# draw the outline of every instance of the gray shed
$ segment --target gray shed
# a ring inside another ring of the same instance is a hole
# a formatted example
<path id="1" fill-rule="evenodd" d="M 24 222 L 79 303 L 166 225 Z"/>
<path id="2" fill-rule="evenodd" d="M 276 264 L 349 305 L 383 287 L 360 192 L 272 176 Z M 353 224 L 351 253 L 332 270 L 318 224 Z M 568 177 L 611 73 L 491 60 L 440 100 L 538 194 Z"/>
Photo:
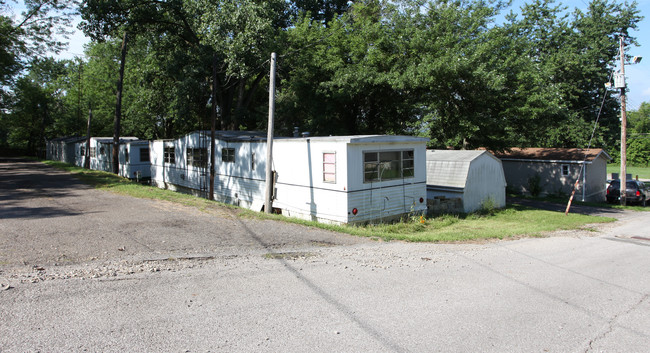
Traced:
<path id="1" fill-rule="evenodd" d="M 540 188 L 539 196 L 545 196 L 551 194 L 570 195 L 577 180 L 578 184 L 575 196 L 577 200 L 591 202 L 604 202 L 606 193 L 607 163 L 612 158 L 602 149 L 554 148 L 511 148 L 507 151 L 495 154 L 502 160 L 507 182 L 510 188 L 517 193 L 526 194 L 532 194 L 532 189 Z"/>
<path id="2" fill-rule="evenodd" d="M 505 193 L 506 181 L 501 161 L 488 151 L 482 150 L 427 150 L 426 158 L 427 180 L 427 196 L 432 210 L 452 211 L 469 213 L 480 209 L 487 202 L 491 202 L 493 206 L 500 208 L 505 207 L 506 201 Z"/>

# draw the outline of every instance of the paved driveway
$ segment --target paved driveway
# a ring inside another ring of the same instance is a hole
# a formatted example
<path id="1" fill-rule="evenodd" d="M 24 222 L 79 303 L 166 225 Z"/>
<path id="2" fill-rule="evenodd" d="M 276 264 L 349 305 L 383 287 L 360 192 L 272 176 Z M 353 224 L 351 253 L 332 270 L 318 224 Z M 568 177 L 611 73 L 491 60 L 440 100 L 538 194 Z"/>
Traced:
<path id="1" fill-rule="evenodd" d="M 618 225 L 603 226 L 600 232 L 563 232 L 547 238 L 489 242 L 481 244 L 415 244 L 399 242 L 378 242 L 276 222 L 241 220 L 225 208 L 206 213 L 170 204 L 124 197 L 83 187 L 65 174 L 35 163 L 0 163 L 0 318 L 0 352 L 63 351 L 276 352 L 343 352 L 360 351 L 383 352 L 475 351 L 496 352 L 580 352 L 603 351 L 646 352 L 650 344 L 650 243 L 634 237 L 637 232 Z M 630 213 L 625 216 L 647 230 L 650 225 L 647 214 Z"/>

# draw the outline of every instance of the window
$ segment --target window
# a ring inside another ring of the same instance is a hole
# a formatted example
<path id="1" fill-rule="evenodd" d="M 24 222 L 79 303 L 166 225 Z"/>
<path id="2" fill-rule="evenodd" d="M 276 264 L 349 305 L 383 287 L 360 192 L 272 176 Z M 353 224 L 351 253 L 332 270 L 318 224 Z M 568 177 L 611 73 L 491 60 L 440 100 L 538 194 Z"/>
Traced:
<path id="1" fill-rule="evenodd" d="M 207 167 L 207 148 L 187 148 L 187 166 L 203 167 Z"/>
<path id="2" fill-rule="evenodd" d="M 85 146 L 80 146 L 80 154 L 81 156 L 85 156 Z"/>
<path id="3" fill-rule="evenodd" d="M 96 157 L 96 147 L 90 147 L 90 157 Z"/>
<path id="4" fill-rule="evenodd" d="M 165 163 L 175 164 L 175 147 L 173 146 L 166 146 L 168 147 L 164 147 L 164 159 Z"/>
<path id="5" fill-rule="evenodd" d="M 233 148 L 223 148 L 222 151 L 222 161 L 225 162 L 235 162 L 235 149 Z"/>
<path id="6" fill-rule="evenodd" d="M 413 177 L 414 175 L 414 150 L 404 150 L 401 151 L 364 152 L 364 182 L 371 182 Z"/>
<path id="7" fill-rule="evenodd" d="M 106 151 L 104 146 L 101 146 L 100 149 L 100 154 L 102 155 L 106 154 Z"/>
<path id="8" fill-rule="evenodd" d="M 323 181 L 330 183 L 336 183 L 336 153 L 323 153 Z"/>
<path id="9" fill-rule="evenodd" d="M 146 148 L 140 148 L 140 162 L 149 162 L 150 160 L 149 148 L 148 147 Z"/>
<path id="10" fill-rule="evenodd" d="M 569 170 L 570 172 L 569 165 L 563 165 L 562 164 L 561 169 L 562 176 L 569 176 Z"/>
<path id="11" fill-rule="evenodd" d="M 255 171 L 256 159 L 256 154 L 257 153 L 253 152 L 251 154 L 251 170 Z"/>
<path id="12" fill-rule="evenodd" d="M 125 162 L 128 163 L 129 163 L 129 150 L 126 146 L 124 150 L 125 152 Z"/>

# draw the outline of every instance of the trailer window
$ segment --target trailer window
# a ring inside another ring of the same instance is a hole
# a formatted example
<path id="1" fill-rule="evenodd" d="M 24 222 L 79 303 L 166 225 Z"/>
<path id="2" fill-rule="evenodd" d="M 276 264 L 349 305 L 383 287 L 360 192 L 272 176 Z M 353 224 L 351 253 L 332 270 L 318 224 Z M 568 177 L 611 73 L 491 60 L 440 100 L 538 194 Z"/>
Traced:
<path id="1" fill-rule="evenodd" d="M 125 147 L 125 162 L 128 163 L 129 163 L 129 149 Z"/>
<path id="2" fill-rule="evenodd" d="M 336 153 L 323 153 L 323 181 L 330 183 L 336 183 Z"/>
<path id="3" fill-rule="evenodd" d="M 562 165 L 561 168 L 561 172 L 562 176 L 568 176 L 569 174 L 569 165 Z"/>
<path id="4" fill-rule="evenodd" d="M 225 162 L 235 162 L 235 149 L 233 148 L 223 148 L 222 151 L 222 161 Z"/>
<path id="5" fill-rule="evenodd" d="M 95 157 L 96 159 L 96 147 L 90 147 L 90 157 Z"/>
<path id="6" fill-rule="evenodd" d="M 187 148 L 187 165 L 198 167 L 207 167 L 207 148 Z"/>
<path id="7" fill-rule="evenodd" d="M 150 160 L 150 156 L 149 149 L 148 147 L 146 148 L 140 148 L 140 162 L 149 162 Z"/>
<path id="8" fill-rule="evenodd" d="M 165 163 L 175 164 L 175 147 L 173 146 L 169 146 L 164 148 L 164 159 Z"/>
<path id="9" fill-rule="evenodd" d="M 85 148 L 84 146 L 80 146 L 80 154 L 81 156 L 85 156 Z"/>
<path id="10" fill-rule="evenodd" d="M 401 151 L 390 151 L 364 152 L 364 182 L 372 182 L 414 177 L 414 150 L 403 150 Z"/>

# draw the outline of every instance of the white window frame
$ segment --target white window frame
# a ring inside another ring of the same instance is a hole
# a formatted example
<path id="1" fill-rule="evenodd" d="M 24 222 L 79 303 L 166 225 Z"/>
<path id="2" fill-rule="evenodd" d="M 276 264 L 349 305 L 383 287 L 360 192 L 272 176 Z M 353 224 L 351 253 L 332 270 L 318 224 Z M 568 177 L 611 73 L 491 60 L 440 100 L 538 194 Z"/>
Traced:
<path id="1" fill-rule="evenodd" d="M 363 183 L 372 183 L 392 180 L 396 180 L 410 178 L 414 178 L 415 174 L 414 149 L 401 149 L 397 150 L 376 150 L 362 151 L 362 159 Z M 388 163 L 389 165 L 396 162 L 399 169 L 399 176 L 393 177 L 383 178 L 380 165 Z M 391 153 L 399 153 L 399 160 L 387 160 L 381 163 L 381 155 Z M 367 162 L 365 156 L 375 154 L 375 160 Z M 374 173 L 378 177 L 375 179 L 368 179 L 367 175 Z M 375 164 L 377 169 L 373 172 L 372 169 L 371 164 Z M 405 174 L 404 171 L 410 171 Z"/>
<path id="2" fill-rule="evenodd" d="M 167 145 L 169 146 L 164 146 L 164 162 L 170 164 L 175 164 L 175 146 L 171 145 Z"/>
<path id="3" fill-rule="evenodd" d="M 562 164 L 561 167 L 561 175 L 564 176 L 569 176 L 570 174 L 570 165 L 568 164 Z M 566 172 L 565 170 L 566 168 Z"/>
<path id="4" fill-rule="evenodd" d="M 336 184 L 337 180 L 336 163 L 337 156 L 335 152 L 326 151 L 322 153 L 323 161 L 323 182 L 327 183 Z M 327 156 L 329 155 L 333 156 L 333 162 L 327 162 L 326 160 L 326 156 Z M 333 170 L 334 171 L 328 171 L 328 166 L 332 166 Z M 333 176 L 332 180 L 328 180 L 327 176 Z"/>

